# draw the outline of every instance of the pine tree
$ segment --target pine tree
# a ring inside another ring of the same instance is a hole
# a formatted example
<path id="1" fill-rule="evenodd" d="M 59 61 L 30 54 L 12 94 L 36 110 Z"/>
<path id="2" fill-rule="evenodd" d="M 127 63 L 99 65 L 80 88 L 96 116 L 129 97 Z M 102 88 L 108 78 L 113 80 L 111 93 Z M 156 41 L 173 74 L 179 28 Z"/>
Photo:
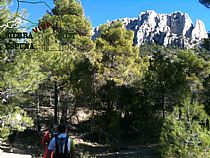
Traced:
<path id="1" fill-rule="evenodd" d="M 133 46 L 133 37 L 134 35 L 132 31 L 128 31 L 123 25 L 123 24 L 119 22 L 115 22 L 111 24 L 102 25 L 100 28 L 100 33 L 101 35 L 97 38 L 95 42 L 96 44 L 96 51 L 101 54 L 101 62 L 100 67 L 101 79 L 105 81 L 108 80 L 112 80 L 118 84 L 128 84 L 132 83 L 135 79 L 139 78 L 142 74 L 142 68 L 143 63 L 141 57 L 140 59 L 138 48 L 135 46 Z"/>
<path id="2" fill-rule="evenodd" d="M 190 99 L 186 99 L 181 106 L 177 106 L 175 107 L 173 112 L 167 117 L 163 125 L 163 129 L 161 135 L 161 140 L 163 144 L 163 146 L 162 153 L 163 157 L 171 158 L 173 157 L 188 158 L 194 157 L 199 158 L 205 158 L 209 156 L 210 154 L 209 150 L 210 142 L 210 138 L 209 125 L 206 124 L 206 121 L 210 119 L 208 115 L 206 113 L 204 109 L 204 106 L 197 103 L 193 103 L 193 104 L 190 103 Z"/>
<path id="3" fill-rule="evenodd" d="M 0 27 L 1 25 L 0 34 L 1 39 L 0 44 L 0 137 L 2 138 L 6 138 L 10 134 L 12 130 L 22 131 L 26 129 L 27 127 L 31 127 L 33 126 L 33 122 L 31 118 L 27 116 L 26 112 L 21 108 L 19 102 L 14 102 L 14 97 L 16 99 L 18 90 L 21 90 L 21 92 L 25 92 L 26 90 L 26 86 L 29 86 L 28 82 L 29 81 L 25 82 L 25 87 L 22 87 L 23 85 L 22 81 L 24 80 L 24 76 L 25 78 L 28 74 L 26 71 L 24 75 L 20 77 L 20 73 L 23 72 L 23 68 L 25 68 L 20 66 L 22 64 L 22 66 L 24 65 L 23 63 L 19 62 L 19 65 L 15 67 L 17 62 L 18 61 L 14 61 L 19 58 L 19 55 L 20 51 L 18 50 L 9 50 L 5 49 L 5 47 L 4 43 L 9 41 L 5 37 L 6 33 L 10 31 L 15 31 L 18 29 L 5 27 L 5 26 L 9 26 L 13 24 L 11 20 L 15 16 L 9 11 L 8 6 L 9 5 L 11 1 L 3 0 L 2 2 L 1 0 L 0 11 Z"/>
<path id="4" fill-rule="evenodd" d="M 72 74 L 73 71 L 80 62 L 83 63 L 87 59 L 89 63 L 91 62 L 93 63 L 96 55 L 93 50 L 94 44 L 91 39 L 91 25 L 89 21 L 85 18 L 82 6 L 78 1 L 74 0 L 63 0 L 59 1 L 55 1 L 55 8 L 51 11 L 53 12 L 52 16 L 47 13 L 39 22 L 41 26 L 48 22 L 52 24 L 52 27 L 44 30 L 41 32 L 36 33 L 34 40 L 39 48 L 44 46 L 46 49 L 43 51 L 37 51 L 37 57 L 42 64 L 42 71 L 47 75 L 49 80 L 54 86 L 54 100 L 55 110 L 54 108 L 55 115 L 54 122 L 58 122 L 57 117 L 58 97 L 60 92 L 65 93 L 63 89 L 70 89 L 72 88 L 71 84 Z M 72 78 L 78 78 L 77 76 Z M 67 110 L 67 107 L 63 108 Z M 62 105 L 67 106 L 67 104 Z"/>

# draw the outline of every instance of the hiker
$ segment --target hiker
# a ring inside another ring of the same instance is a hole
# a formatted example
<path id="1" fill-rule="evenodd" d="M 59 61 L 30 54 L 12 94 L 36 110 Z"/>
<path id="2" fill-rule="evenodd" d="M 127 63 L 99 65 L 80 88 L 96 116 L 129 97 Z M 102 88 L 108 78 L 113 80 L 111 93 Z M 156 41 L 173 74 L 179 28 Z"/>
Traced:
<path id="1" fill-rule="evenodd" d="M 53 137 L 49 144 L 48 149 L 48 158 L 49 158 L 52 152 L 54 151 L 53 158 L 76 158 L 75 153 L 75 146 L 73 141 L 74 140 L 70 138 L 66 132 L 66 126 L 64 125 L 60 125 L 59 124 L 58 129 L 59 134 L 55 137 Z"/>
<path id="2" fill-rule="evenodd" d="M 58 129 L 58 125 L 56 124 L 55 123 L 51 129 L 50 134 L 50 139 L 51 137 L 50 141 L 53 137 L 55 137 L 59 134 Z"/>
<path id="3" fill-rule="evenodd" d="M 42 139 L 41 144 L 43 145 L 44 151 L 42 158 L 46 158 L 47 157 L 48 149 L 48 145 L 51 139 L 51 133 L 53 130 L 53 125 L 51 125 L 46 131 L 45 129 L 45 133 L 43 138 Z M 53 154 L 52 153 L 51 158 L 53 158 Z"/>

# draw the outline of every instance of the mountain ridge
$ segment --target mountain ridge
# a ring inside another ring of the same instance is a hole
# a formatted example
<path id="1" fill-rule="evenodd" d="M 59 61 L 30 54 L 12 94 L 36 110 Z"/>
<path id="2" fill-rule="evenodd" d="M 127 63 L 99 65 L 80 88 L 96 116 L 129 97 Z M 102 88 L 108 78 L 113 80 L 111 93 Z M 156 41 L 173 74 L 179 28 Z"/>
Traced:
<path id="1" fill-rule="evenodd" d="M 142 12 L 137 18 L 123 18 L 114 20 L 107 23 L 110 24 L 116 21 L 121 21 L 128 30 L 134 31 L 134 40 L 133 38 L 134 44 L 139 46 L 145 43 L 157 43 L 164 46 L 169 46 L 181 48 L 192 48 L 196 46 L 201 46 L 203 42 L 203 39 L 208 38 L 208 34 L 205 28 L 205 24 L 200 20 L 196 20 L 195 25 L 193 25 L 192 21 L 188 14 L 177 11 L 170 14 L 159 14 L 152 10 L 147 10 L 146 12 Z M 93 32 L 93 40 L 100 36 L 100 27 L 96 27 Z"/>

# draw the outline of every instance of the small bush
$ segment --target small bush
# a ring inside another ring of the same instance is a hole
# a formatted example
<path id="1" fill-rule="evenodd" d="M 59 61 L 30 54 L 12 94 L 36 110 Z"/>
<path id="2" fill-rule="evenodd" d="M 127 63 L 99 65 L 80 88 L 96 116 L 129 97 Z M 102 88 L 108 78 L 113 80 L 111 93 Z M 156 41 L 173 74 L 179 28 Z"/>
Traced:
<path id="1" fill-rule="evenodd" d="M 203 106 L 198 104 L 190 104 L 189 102 L 185 102 L 183 106 L 184 107 L 175 107 L 173 112 L 166 118 L 164 123 L 163 125 L 163 129 L 161 135 L 161 141 L 163 144 L 163 148 L 161 149 L 163 158 L 167 158 L 207 158 L 210 154 L 209 148 L 210 146 L 210 133 L 203 123 L 202 124 L 203 120 L 209 119 L 208 115 L 206 114 Z"/>
<path id="2" fill-rule="evenodd" d="M 26 112 L 19 107 L 10 105 L 12 106 L 7 105 L 7 106 L 4 105 L 0 105 L 0 121 L 1 119 L 0 128 L 0 138 L 6 139 L 11 133 L 12 130 L 23 131 L 27 128 L 33 126 L 33 120 L 29 117 L 27 116 Z"/>

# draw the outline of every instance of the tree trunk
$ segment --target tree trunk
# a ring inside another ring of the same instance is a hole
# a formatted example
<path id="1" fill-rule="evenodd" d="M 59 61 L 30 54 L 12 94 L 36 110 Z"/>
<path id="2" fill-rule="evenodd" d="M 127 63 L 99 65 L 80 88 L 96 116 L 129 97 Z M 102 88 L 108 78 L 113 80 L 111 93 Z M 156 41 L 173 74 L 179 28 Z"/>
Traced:
<path id="1" fill-rule="evenodd" d="M 67 116 L 68 106 L 66 101 L 65 101 L 62 106 L 62 111 L 60 123 L 65 124 L 67 121 Z M 63 98 L 62 98 L 63 100 L 65 99 Z"/>

